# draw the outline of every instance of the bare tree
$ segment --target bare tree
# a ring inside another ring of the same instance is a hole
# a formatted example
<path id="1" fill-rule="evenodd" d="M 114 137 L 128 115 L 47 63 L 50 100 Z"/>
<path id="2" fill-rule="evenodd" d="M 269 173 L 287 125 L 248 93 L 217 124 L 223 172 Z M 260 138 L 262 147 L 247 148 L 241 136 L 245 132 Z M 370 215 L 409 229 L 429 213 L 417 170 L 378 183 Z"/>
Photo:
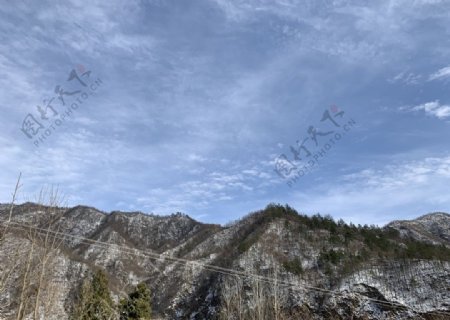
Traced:
<path id="1" fill-rule="evenodd" d="M 38 205 L 38 213 L 33 217 L 30 225 L 26 226 L 20 225 L 21 231 L 25 230 L 28 248 L 26 257 L 20 275 L 19 297 L 17 301 L 18 305 L 16 316 L 16 320 L 22 320 L 30 312 L 34 320 L 48 317 L 52 312 L 53 301 L 56 297 L 57 290 L 54 284 L 53 275 L 55 270 L 54 265 L 62 239 L 58 234 L 60 225 L 59 221 L 62 211 L 58 208 L 62 198 L 61 199 L 58 189 L 51 188 L 50 190 L 41 190 L 37 201 Z"/>
<path id="2" fill-rule="evenodd" d="M 233 319 L 244 320 L 244 309 L 245 305 L 243 302 L 243 279 L 239 277 L 227 277 L 223 279 L 221 287 L 222 297 L 222 306 L 220 314 L 220 318 L 224 320 Z"/>
<path id="3" fill-rule="evenodd" d="M 234 289 L 230 281 L 229 281 L 228 278 L 224 279 L 221 285 L 221 292 L 222 302 L 220 315 L 220 319 L 226 320 L 231 319 L 233 319 L 234 315 L 233 313 L 234 293 Z"/>
<path id="4" fill-rule="evenodd" d="M 0 275 L 0 297 L 4 296 L 11 284 L 12 277 L 20 264 L 20 255 L 19 248 L 12 246 L 10 253 L 8 250 L 7 238 L 10 227 L 10 223 L 12 218 L 14 208 L 17 198 L 20 187 L 21 173 L 20 173 L 16 183 L 9 208 L 9 212 L 7 221 L 1 221 L 0 238 L 0 247 L 5 246 L 5 250 L 8 255 L 8 259 L 5 259 L 5 264 L 0 266 L 2 271 Z M 11 303 L 9 298 L 7 302 L 0 305 L 0 310 L 4 310 L 9 307 Z"/>
<path id="5" fill-rule="evenodd" d="M 248 278 L 237 276 L 230 276 L 222 278 L 221 291 L 222 303 L 220 313 L 220 319 L 225 320 L 237 319 L 241 320 L 245 319 L 262 320 L 281 320 L 294 318 L 289 316 L 289 310 L 283 307 L 288 303 L 287 299 L 288 289 L 281 284 L 279 267 L 275 262 L 271 268 L 270 277 L 270 281 L 261 280 L 258 276 L 249 276 Z"/>
<path id="6" fill-rule="evenodd" d="M 34 258 L 35 242 L 33 237 L 31 244 L 28 250 L 28 258 L 27 258 L 22 279 L 22 284 L 20 292 L 18 311 L 17 310 L 16 320 L 23 320 L 26 308 L 29 301 L 30 282 L 30 274 L 32 270 L 33 258 Z"/>
<path id="7" fill-rule="evenodd" d="M 279 269 L 277 265 L 276 264 L 273 268 L 272 276 L 273 282 L 270 288 L 271 293 L 270 295 L 272 303 L 272 309 L 273 315 L 272 319 L 279 320 L 283 319 L 282 310 L 282 294 L 278 278 Z"/>
<path id="8" fill-rule="evenodd" d="M 251 319 L 258 320 L 262 320 L 266 319 L 267 293 L 265 289 L 265 283 L 256 277 L 253 277 L 251 284 L 251 295 L 249 303 L 251 314 Z"/>
<path id="9" fill-rule="evenodd" d="M 51 282 L 49 279 L 51 263 L 56 257 L 57 252 L 61 244 L 62 240 L 57 236 L 60 226 L 59 221 L 60 215 L 58 211 L 58 207 L 60 203 L 60 199 L 58 189 L 54 190 L 53 187 L 50 191 L 48 198 L 48 204 L 46 207 L 44 218 L 47 222 L 47 227 L 43 234 L 40 243 L 41 250 L 38 256 L 38 264 L 37 268 L 38 276 L 36 294 L 34 305 L 34 318 L 35 320 L 39 319 L 39 312 L 41 295 L 44 289 L 50 286 Z M 41 191 L 40 197 L 43 199 Z"/>

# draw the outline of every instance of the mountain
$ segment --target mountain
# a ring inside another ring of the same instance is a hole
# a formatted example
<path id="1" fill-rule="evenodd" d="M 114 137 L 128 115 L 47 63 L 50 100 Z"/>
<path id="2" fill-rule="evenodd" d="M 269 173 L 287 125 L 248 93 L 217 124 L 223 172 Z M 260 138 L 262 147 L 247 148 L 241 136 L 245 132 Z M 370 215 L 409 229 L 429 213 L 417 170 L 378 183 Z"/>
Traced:
<path id="1" fill-rule="evenodd" d="M 434 244 L 442 244 L 450 247 L 450 215 L 447 213 L 437 212 L 435 213 L 431 213 L 410 221 L 394 221 L 388 224 L 387 227 L 393 228 L 399 231 L 401 235 Z"/>
<path id="2" fill-rule="evenodd" d="M 441 213 L 430 214 L 411 221 L 395 221 L 383 228 L 349 225 L 341 221 L 336 222 L 330 217 L 317 215 L 310 217 L 300 214 L 289 206 L 270 205 L 226 226 L 200 223 L 181 213 L 165 216 L 150 215 L 137 212 L 117 212 L 105 213 L 94 208 L 79 206 L 72 208 L 49 207 L 27 203 L 14 208 L 12 223 L 6 224 L 10 208 L 6 205 L 0 206 L 1 231 L 0 248 L 0 319 L 14 319 L 21 301 L 27 301 L 22 308 L 24 316 L 32 319 L 33 314 L 46 319 L 68 319 L 78 295 L 82 281 L 99 268 L 106 272 L 113 297 L 116 303 L 141 281 L 147 283 L 151 289 L 154 319 L 272 319 L 444 319 L 450 311 L 450 249 L 442 244 L 449 239 L 449 215 Z"/>

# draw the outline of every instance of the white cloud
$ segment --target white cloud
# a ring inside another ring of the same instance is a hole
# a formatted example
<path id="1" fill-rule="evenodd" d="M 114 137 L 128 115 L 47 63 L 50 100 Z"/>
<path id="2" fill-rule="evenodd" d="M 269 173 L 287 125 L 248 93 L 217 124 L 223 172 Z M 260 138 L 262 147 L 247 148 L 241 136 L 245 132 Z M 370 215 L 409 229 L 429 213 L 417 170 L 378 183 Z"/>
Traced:
<path id="1" fill-rule="evenodd" d="M 336 182 L 321 185 L 308 192 L 297 193 L 291 203 L 298 209 L 309 214 L 319 212 L 323 214 L 330 214 L 336 218 L 342 218 L 349 222 L 365 224 L 373 223 L 382 225 L 400 217 L 410 219 L 432 211 L 450 211 L 450 196 L 447 191 L 450 178 L 450 156 L 438 158 L 427 158 L 422 160 L 406 162 L 400 164 L 388 165 L 375 169 L 366 169 L 356 173 L 343 176 Z"/>
<path id="2" fill-rule="evenodd" d="M 383 70 L 402 72 L 391 80 L 412 84 L 428 79 L 428 74 L 421 76 L 414 73 L 419 64 L 406 58 L 410 56 L 428 57 L 428 49 L 443 54 L 445 45 L 426 46 L 429 33 L 445 39 L 445 32 L 436 34 L 434 29 L 423 29 L 417 38 L 412 31 L 426 19 L 445 22 L 441 8 L 423 10 L 420 6 L 437 1 L 384 0 L 368 5 L 354 1 L 278 0 L 245 0 L 235 1 L 215 0 L 227 21 L 203 19 L 182 12 L 183 20 L 174 4 L 141 5 L 140 1 L 119 0 L 113 4 L 95 0 L 88 3 L 72 1 L 66 3 L 31 6 L 19 2 L 0 8 L 6 18 L 0 21 L 0 28 L 6 37 L 0 47 L 1 84 L 5 89 L 0 95 L 0 104 L 5 109 L 2 123 L 0 164 L 6 169 L 0 176 L 1 199 L 8 200 L 11 187 L 19 171 L 23 172 L 25 192 L 30 193 L 43 184 L 59 183 L 72 195 L 71 204 L 83 203 L 111 209 L 111 202 L 123 208 L 147 208 L 159 213 L 239 210 L 285 197 L 284 182 L 273 170 L 276 153 L 289 147 L 292 132 L 297 136 L 310 122 L 319 100 L 352 97 L 355 89 L 371 89 L 364 98 L 372 99 L 373 75 L 387 78 Z M 37 151 L 18 130 L 22 120 L 62 80 L 73 63 L 84 63 L 105 79 L 105 90 L 62 127 Z M 414 186 L 429 186 L 430 176 L 448 177 L 450 170 L 443 165 L 435 169 L 415 166 L 401 177 L 374 169 L 361 172 L 358 178 L 366 180 L 362 190 L 349 190 L 308 199 L 311 210 L 321 210 L 323 203 L 342 204 L 341 211 L 352 213 L 370 203 L 378 204 L 392 191 Z M 436 101 L 405 108 L 408 112 L 419 111 L 443 119 L 450 116 L 449 107 Z M 423 198 L 418 191 L 396 197 L 398 204 L 407 203 L 414 196 L 419 200 Z M 442 79 L 450 74 L 449 66 L 438 71 L 429 78 Z M 446 204 L 446 194 L 431 188 L 436 192 L 435 203 Z M 338 80 L 331 87 L 325 82 L 334 77 Z M 169 16 L 157 14 L 160 5 Z M 393 208 L 393 201 L 378 210 Z M 364 70 L 355 81 L 354 71 Z M 392 93 L 403 102 L 402 93 Z M 353 161 L 354 150 L 349 152 L 349 161 Z M 353 66 L 363 61 L 364 68 Z M 177 21 L 177 28 L 169 21 Z"/>
<path id="3" fill-rule="evenodd" d="M 438 100 L 430 102 L 429 102 L 413 107 L 412 110 L 417 111 L 421 111 L 421 110 L 425 111 L 426 114 L 429 115 L 436 117 L 440 119 L 445 119 L 449 117 L 450 117 L 450 105 L 445 105 L 441 104 Z"/>

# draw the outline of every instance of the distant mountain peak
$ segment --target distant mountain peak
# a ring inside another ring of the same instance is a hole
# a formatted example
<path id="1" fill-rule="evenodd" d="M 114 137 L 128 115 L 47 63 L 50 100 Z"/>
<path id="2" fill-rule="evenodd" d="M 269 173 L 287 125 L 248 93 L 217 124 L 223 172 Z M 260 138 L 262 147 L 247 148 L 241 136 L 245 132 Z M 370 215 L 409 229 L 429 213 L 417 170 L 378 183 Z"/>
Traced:
<path id="1" fill-rule="evenodd" d="M 434 213 L 429 213 L 412 220 L 396 220 L 385 226 L 388 228 L 392 228 L 398 230 L 402 236 L 406 236 L 411 237 L 417 240 L 423 241 L 434 244 L 443 244 L 450 247 L 450 214 L 443 212 L 432 212 Z"/>
<path id="2" fill-rule="evenodd" d="M 441 212 L 432 212 L 419 217 L 420 218 L 414 219 L 417 220 L 426 220 L 438 218 L 441 219 L 450 219 L 450 215 L 449 213 Z"/>

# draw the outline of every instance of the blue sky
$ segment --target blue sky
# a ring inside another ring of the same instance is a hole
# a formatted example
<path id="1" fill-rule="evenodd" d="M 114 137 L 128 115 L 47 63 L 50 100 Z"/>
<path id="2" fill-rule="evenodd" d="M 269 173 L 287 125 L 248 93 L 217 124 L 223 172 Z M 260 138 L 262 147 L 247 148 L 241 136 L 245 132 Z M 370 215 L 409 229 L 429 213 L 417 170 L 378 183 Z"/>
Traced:
<path id="1" fill-rule="evenodd" d="M 20 1 L 7 1 L 0 7 L 0 105 L 1 111 L 0 202 L 8 202 L 19 171 L 24 175 L 19 201 L 33 200 L 42 187 L 56 185 L 65 194 L 69 205 L 86 204 L 105 210 L 139 211 L 166 214 L 180 211 L 204 222 L 225 223 L 264 207 L 270 202 L 287 203 L 306 214 L 322 213 L 356 223 L 383 224 L 391 220 L 411 218 L 433 211 L 450 211 L 450 153 L 448 139 L 450 132 L 450 2 L 435 0 L 403 0 L 353 1 L 285 0 L 95 1 Z M 281 153 L 298 167 L 289 148 L 307 136 L 310 125 L 322 132 L 340 130 L 329 121 L 320 122 L 323 113 L 334 105 L 346 114 L 338 120 L 343 124 L 352 118 L 356 123 L 319 161 L 311 170 L 290 187 L 274 170 Z M 71 70 L 92 72 L 79 78 L 88 84 L 101 78 L 101 85 L 36 147 L 36 138 L 75 101 L 76 91 L 88 88 L 67 79 Z M 22 130 L 25 117 L 30 114 L 43 126 L 30 140 Z M 41 119 L 36 107 L 53 98 L 56 115 L 48 112 L 50 120 Z M 66 90 L 64 106 L 55 93 L 57 84 Z"/>

